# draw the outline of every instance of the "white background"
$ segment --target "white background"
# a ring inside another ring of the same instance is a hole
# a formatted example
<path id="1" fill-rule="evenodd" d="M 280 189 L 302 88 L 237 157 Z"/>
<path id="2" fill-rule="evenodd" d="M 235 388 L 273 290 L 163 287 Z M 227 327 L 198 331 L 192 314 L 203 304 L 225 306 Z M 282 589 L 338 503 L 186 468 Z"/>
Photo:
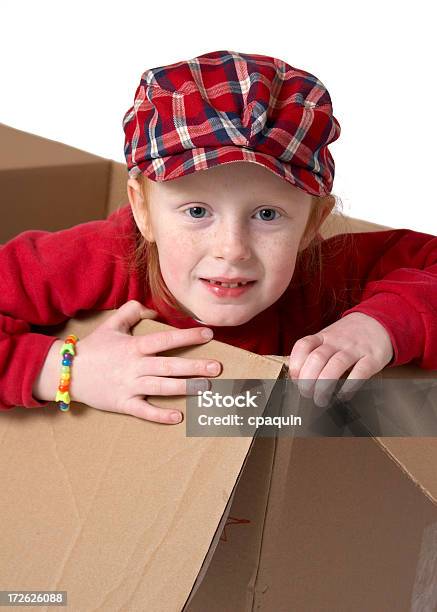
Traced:
<path id="1" fill-rule="evenodd" d="M 371 1 L 360 3 L 335 0 L 289 1 L 260 4 L 236 0 L 168 2 L 77 0 L 67 3 L 44 0 L 23 2 L 2 0 L 0 7 L 0 122 L 107 157 L 124 162 L 122 118 L 131 103 L 143 70 L 190 58 L 209 51 L 226 49 L 242 52 L 272 55 L 316 75 L 330 91 L 335 115 L 342 128 L 340 138 L 330 146 L 336 165 L 333 193 L 341 198 L 345 214 L 390 226 L 437 234 L 436 178 L 437 152 L 435 144 L 437 123 L 435 18 L 432 12 L 433 2 Z"/>

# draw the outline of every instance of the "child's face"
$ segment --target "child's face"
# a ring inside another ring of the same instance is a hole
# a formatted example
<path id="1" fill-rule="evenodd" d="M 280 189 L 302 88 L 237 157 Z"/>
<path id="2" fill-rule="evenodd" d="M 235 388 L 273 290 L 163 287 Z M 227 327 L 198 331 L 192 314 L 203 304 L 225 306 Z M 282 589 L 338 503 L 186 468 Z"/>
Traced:
<path id="1" fill-rule="evenodd" d="M 162 277 L 168 288 L 188 315 L 201 320 L 207 325 L 232 326 L 243 324 L 278 300 L 289 284 L 293 275 L 298 249 L 304 248 L 307 244 L 300 244 L 311 209 L 311 196 L 288 183 L 260 165 L 244 162 L 235 162 L 200 171 L 170 181 L 150 182 L 149 205 L 150 210 L 149 233 L 144 228 L 144 203 L 140 196 L 138 181 L 128 180 L 128 193 L 135 219 L 144 236 L 157 242 Z M 232 291 L 227 295 L 221 295 L 202 280 L 218 277 L 232 278 L 241 277 L 257 281 L 239 295 Z"/>

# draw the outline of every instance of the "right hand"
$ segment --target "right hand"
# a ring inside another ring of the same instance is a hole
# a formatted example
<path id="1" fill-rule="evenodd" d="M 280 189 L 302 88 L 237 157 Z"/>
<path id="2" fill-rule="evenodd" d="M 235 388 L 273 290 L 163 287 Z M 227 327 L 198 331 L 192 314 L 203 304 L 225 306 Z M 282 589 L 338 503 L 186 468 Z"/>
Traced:
<path id="1" fill-rule="evenodd" d="M 187 395 L 187 380 L 168 376 L 217 376 L 221 370 L 220 362 L 211 362 L 219 365 L 218 373 L 211 373 L 205 367 L 212 361 L 205 359 L 193 359 L 178 357 L 155 356 L 157 354 L 174 348 L 196 344 L 202 344 L 210 341 L 201 335 L 203 328 L 180 329 L 135 336 L 131 335 L 131 329 L 142 319 L 156 317 L 156 312 L 146 308 L 136 300 L 130 300 L 124 304 L 89 335 L 76 342 L 76 353 L 72 365 L 72 374 L 70 388 L 71 401 L 77 401 L 101 410 L 123 413 L 151 421 L 169 424 L 175 424 L 183 419 L 180 411 L 176 412 L 178 419 L 173 420 L 174 410 L 161 408 L 146 401 L 145 395 Z M 192 381 L 189 388 L 193 395 L 197 394 Z M 211 383 L 206 378 L 204 390 L 210 389 Z"/>

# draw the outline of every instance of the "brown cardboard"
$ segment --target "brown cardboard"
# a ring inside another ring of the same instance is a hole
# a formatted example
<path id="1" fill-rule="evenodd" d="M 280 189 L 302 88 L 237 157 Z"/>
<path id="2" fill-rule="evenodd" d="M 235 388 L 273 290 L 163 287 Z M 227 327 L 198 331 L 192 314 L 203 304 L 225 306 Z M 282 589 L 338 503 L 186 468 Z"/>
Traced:
<path id="1" fill-rule="evenodd" d="M 186 438 L 184 425 L 166 426 L 119 414 L 95 410 L 73 402 L 69 413 L 61 413 L 53 403 L 42 410 L 19 408 L 1 415 L 0 426 L 0 510 L 3 522 L 0 550 L 0 590 L 68 590 L 68 608 L 74 610 L 215 612 L 278 611 L 332 611 L 407 610 L 426 612 L 437 609 L 437 438 Z M 102 218 L 126 202 L 125 166 L 0 124 L 0 136 L 4 152 L 0 157 L 0 187 L 2 194 L 2 242 L 26 229 L 57 229 L 95 218 Z M 221 378 L 250 378 L 273 379 L 286 375 L 287 356 L 260 356 L 212 340 L 208 345 L 186 347 L 165 353 L 184 356 L 214 357 L 223 363 Z M 83 337 L 112 312 L 89 313 L 45 332 L 62 337 L 71 332 Z M 321 230 L 323 237 L 343 231 L 372 231 L 386 227 L 348 217 L 342 225 L 336 215 L 330 215 Z M 385 369 L 377 377 L 434 377 L 436 373 L 409 366 Z M 151 397 L 152 403 L 184 409 L 185 397 Z M 169 327 L 155 321 L 142 321 L 131 331 L 135 335 Z M 59 199 L 60 186 L 69 190 Z"/>
<path id="2" fill-rule="evenodd" d="M 123 165 L 63 144 L 20 131 L 0 123 L 0 182 L 1 206 L 0 243 L 5 242 L 20 232 L 30 229 L 43 229 L 53 231 L 66 228 L 86 221 L 104 218 L 126 198 L 126 188 L 127 172 Z"/>
<path id="3" fill-rule="evenodd" d="M 435 610 L 437 605 L 437 507 L 436 484 L 437 438 L 258 438 L 252 447 L 230 511 L 231 520 L 226 541 L 219 544 L 201 586 L 187 609 L 191 612 L 229 610 L 327 610 L 331 611 L 406 610 Z M 411 377 L 419 378 L 422 371 L 409 367 Z M 388 369 L 381 373 L 382 377 L 394 375 Z M 436 373 L 427 371 L 424 377 L 435 377 Z"/>
<path id="4" fill-rule="evenodd" d="M 1 588 L 42 589 L 67 590 L 72 609 L 137 610 L 165 611 L 181 609 L 194 583 L 226 507 L 252 441 L 248 438 L 186 438 L 184 424 L 168 426 L 125 415 L 94 410 L 73 402 L 68 413 L 61 413 L 53 402 L 45 410 L 29 410 L 18 407 L 11 413 L 3 413 L 1 422 L 3 443 L 1 447 L 0 476 L 3 492 L 0 509 L 4 523 L 0 561 Z M 283 367 L 281 363 L 212 340 L 210 344 L 169 351 L 161 354 L 205 357 L 214 350 L 223 362 L 223 370 L 219 378 L 277 378 Z M 91 320 L 69 321 L 61 334 L 75 333 L 83 338 L 112 312 L 96 314 Z M 176 407 L 184 411 L 185 397 L 150 397 L 150 402 L 163 407 Z M 155 321 L 143 321 L 132 330 L 134 335 L 171 328 Z"/>
<path id="5" fill-rule="evenodd" d="M 0 509 L 4 522 L 0 560 L 1 588 L 40 589 L 67 590 L 72 609 L 139 610 L 181 610 L 192 591 L 193 595 L 184 610 L 287 610 L 291 602 L 300 610 L 374 610 L 384 601 L 385 609 L 407 610 L 413 598 L 434 602 L 437 565 L 433 559 L 437 526 L 437 479 L 431 467 L 437 458 L 436 439 L 395 439 L 203 438 L 185 437 L 184 425 L 167 426 L 124 415 L 94 410 L 76 403 L 64 415 L 52 403 L 43 411 L 20 408 L 2 415 L 1 478 L 3 493 Z M 263 357 L 213 340 L 209 344 L 166 351 L 166 355 L 218 358 L 224 366 L 220 378 L 275 378 L 283 373 L 287 358 Z M 113 311 L 84 316 L 52 329 L 60 338 L 72 332 L 83 338 Z M 151 402 L 164 407 L 176 406 L 184 412 L 184 397 L 150 397 Z M 155 321 L 142 321 L 131 331 L 134 335 L 170 328 Z"/>

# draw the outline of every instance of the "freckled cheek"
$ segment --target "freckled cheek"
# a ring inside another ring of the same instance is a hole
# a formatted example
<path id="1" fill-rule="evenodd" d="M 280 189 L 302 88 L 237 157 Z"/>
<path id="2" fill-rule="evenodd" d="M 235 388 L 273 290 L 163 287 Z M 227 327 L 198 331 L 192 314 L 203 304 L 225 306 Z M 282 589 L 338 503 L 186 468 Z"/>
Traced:
<path id="1" fill-rule="evenodd" d="M 180 234 L 166 233 L 160 235 L 157 244 L 162 275 L 167 284 L 171 284 L 173 286 L 182 285 L 188 281 L 192 273 L 192 270 L 195 265 L 195 246 L 191 240 L 184 239 Z"/>
<path id="2" fill-rule="evenodd" d="M 268 248 L 263 250 L 263 257 L 265 268 L 275 275 L 281 276 L 281 275 L 289 273 L 292 268 L 296 258 L 297 248 L 294 244 L 293 238 L 289 240 L 281 239 L 269 244 Z"/>

